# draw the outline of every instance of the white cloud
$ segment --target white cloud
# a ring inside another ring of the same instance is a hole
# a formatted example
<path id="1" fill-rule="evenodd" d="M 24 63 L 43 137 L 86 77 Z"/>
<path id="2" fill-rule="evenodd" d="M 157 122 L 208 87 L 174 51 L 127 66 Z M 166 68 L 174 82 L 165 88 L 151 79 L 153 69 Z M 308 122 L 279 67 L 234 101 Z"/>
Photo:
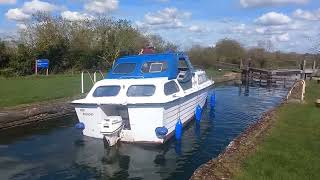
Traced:
<path id="1" fill-rule="evenodd" d="M 200 28 L 200 27 L 196 25 L 193 25 L 191 26 L 187 29 L 191 32 L 203 32 L 202 28 Z"/>
<path id="2" fill-rule="evenodd" d="M 84 13 L 82 13 L 74 11 L 65 11 L 61 13 L 61 16 L 65 19 L 70 21 L 74 21 L 89 20 L 93 20 L 94 18 L 94 17 L 88 14 Z"/>
<path id="3" fill-rule="evenodd" d="M 28 27 L 26 25 L 22 23 L 18 23 L 17 25 L 18 29 L 23 30 L 24 30 Z"/>
<path id="4" fill-rule="evenodd" d="M 30 18 L 31 16 L 31 14 L 33 14 L 37 12 L 51 12 L 58 9 L 58 7 L 54 5 L 47 2 L 36 0 L 31 0 L 33 1 L 25 2 L 22 7 L 23 8 L 19 8 L 9 9 L 6 14 L 7 19 L 11 20 L 20 21 L 26 20 Z"/>
<path id="5" fill-rule="evenodd" d="M 163 28 L 180 28 L 184 27 L 182 20 L 189 18 L 191 15 L 191 13 L 187 12 L 182 12 L 175 8 L 166 8 L 164 9 L 159 11 L 155 13 L 147 13 L 144 18 L 144 24 L 150 26 L 160 26 Z"/>
<path id="6" fill-rule="evenodd" d="M 240 0 L 240 2 L 241 6 L 246 8 L 249 7 L 255 7 L 272 6 L 277 6 L 287 4 L 305 4 L 309 2 L 309 0 Z"/>
<path id="7" fill-rule="evenodd" d="M 0 4 L 15 4 L 16 2 L 16 0 L 0 0 Z"/>
<path id="8" fill-rule="evenodd" d="M 87 1 L 84 6 L 85 10 L 86 10 L 90 12 L 99 13 L 105 13 L 116 10 L 118 8 L 119 4 L 119 0 L 87 0 Z"/>
<path id="9" fill-rule="evenodd" d="M 26 20 L 30 18 L 30 15 L 29 15 L 25 13 L 20 9 L 18 8 L 14 8 L 16 9 L 9 9 L 5 15 L 7 19 L 17 21 L 21 21 Z"/>
<path id="10" fill-rule="evenodd" d="M 284 14 L 275 12 L 270 12 L 265 14 L 264 14 L 255 20 L 256 23 L 262 25 L 269 26 L 278 25 L 282 25 L 289 24 L 291 22 L 291 18 Z"/>
<path id="11" fill-rule="evenodd" d="M 33 0 L 29 2 L 25 2 L 22 8 L 23 12 L 31 14 L 33 13 L 40 12 L 51 12 L 58 8 L 54 5 L 47 2 L 42 1 L 38 0 Z"/>
<path id="12" fill-rule="evenodd" d="M 296 9 L 298 10 L 294 11 L 293 16 L 294 17 L 298 19 L 308 20 L 315 21 L 320 20 L 320 8 L 314 11 L 307 11 L 300 9 Z"/>
<path id="13" fill-rule="evenodd" d="M 246 29 L 246 25 L 244 24 L 240 24 L 240 25 L 232 27 L 232 31 L 236 33 L 241 33 L 245 31 Z"/>
<path id="14" fill-rule="evenodd" d="M 282 42 L 286 42 L 290 40 L 289 33 L 285 33 L 280 35 L 274 36 L 272 36 L 271 40 L 274 41 Z"/>

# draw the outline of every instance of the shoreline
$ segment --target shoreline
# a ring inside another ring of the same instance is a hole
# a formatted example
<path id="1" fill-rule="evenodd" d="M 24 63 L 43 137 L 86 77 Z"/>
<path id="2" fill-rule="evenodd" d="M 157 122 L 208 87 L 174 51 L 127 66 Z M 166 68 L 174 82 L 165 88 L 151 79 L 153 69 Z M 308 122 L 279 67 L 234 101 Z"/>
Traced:
<path id="1" fill-rule="evenodd" d="M 251 125 L 243 132 L 233 140 L 229 144 L 223 152 L 219 154 L 216 158 L 210 160 L 199 167 L 195 171 L 190 179 L 194 180 L 205 179 L 209 180 L 214 179 L 222 180 L 231 179 L 235 173 L 239 170 L 241 162 L 249 155 L 255 152 L 257 146 L 263 139 L 268 133 L 271 128 L 274 124 L 276 120 L 276 112 L 286 101 L 284 98 L 281 103 L 277 106 L 273 108 L 262 114 L 260 119 L 255 123 Z"/>
<path id="2" fill-rule="evenodd" d="M 194 172 L 190 180 L 210 180 L 214 179 L 221 180 L 232 179 L 235 174 L 240 171 L 241 163 L 250 155 L 254 153 L 257 149 L 257 145 L 259 145 L 270 131 L 274 125 L 277 120 L 278 110 L 283 106 L 289 102 L 294 102 L 293 100 L 298 92 L 292 94 L 288 91 L 288 96 L 283 98 L 280 103 L 280 104 L 265 112 L 261 116 L 255 123 L 251 125 L 243 132 L 230 142 L 223 152 L 220 153 L 217 157 L 212 159 L 198 167 Z M 305 91 L 299 86 L 294 86 L 301 82 L 297 81 L 291 88 L 297 87 L 297 91 Z"/>
<path id="3" fill-rule="evenodd" d="M 8 107 L 0 109 L 0 131 L 4 131 L 18 127 L 20 127 L 38 123 L 44 121 L 48 121 L 57 118 L 73 114 L 75 113 L 74 107 L 70 103 L 74 97 L 68 97 L 70 98 L 65 98 L 47 101 L 48 102 L 41 102 L 29 104 L 20 105 L 15 107 Z"/>

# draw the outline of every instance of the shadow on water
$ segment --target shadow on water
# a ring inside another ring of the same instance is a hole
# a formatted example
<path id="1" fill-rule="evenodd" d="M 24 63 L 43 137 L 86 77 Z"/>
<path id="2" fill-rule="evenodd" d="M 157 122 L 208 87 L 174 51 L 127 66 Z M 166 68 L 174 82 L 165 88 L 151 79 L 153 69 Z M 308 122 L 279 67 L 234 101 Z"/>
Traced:
<path id="1" fill-rule="evenodd" d="M 164 145 L 151 146 L 120 143 L 111 148 L 105 148 L 101 140 L 82 136 L 80 131 L 74 129 L 73 127 L 76 122 L 76 116 L 65 117 L 48 123 L 41 123 L 33 126 L 21 128 L 0 133 L 0 179 L 123 179 L 188 179 L 197 167 L 215 157 L 237 136 L 247 127 L 258 119 L 262 113 L 279 104 L 281 99 L 286 95 L 287 89 L 278 86 L 268 87 L 262 87 L 254 83 L 245 85 L 239 84 L 227 84 L 215 88 L 216 98 L 216 105 L 214 109 L 204 108 L 203 117 L 199 125 L 193 121 L 184 128 L 183 136 L 181 141 L 177 141 L 173 138 Z"/>

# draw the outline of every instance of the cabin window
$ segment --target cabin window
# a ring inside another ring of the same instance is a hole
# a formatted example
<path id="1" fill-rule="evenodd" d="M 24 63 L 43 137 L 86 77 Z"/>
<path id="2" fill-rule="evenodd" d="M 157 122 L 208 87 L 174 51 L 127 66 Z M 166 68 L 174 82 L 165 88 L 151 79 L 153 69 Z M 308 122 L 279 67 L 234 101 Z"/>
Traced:
<path id="1" fill-rule="evenodd" d="M 134 63 L 120 63 L 122 64 L 117 64 L 113 71 L 113 73 L 118 74 L 127 74 L 131 73 L 135 70 L 136 64 Z"/>
<path id="2" fill-rule="evenodd" d="M 168 66 L 166 61 L 159 61 L 155 62 L 147 62 L 142 65 L 141 71 L 144 73 L 156 73 L 163 72 L 167 70 Z"/>
<path id="3" fill-rule="evenodd" d="M 165 95 L 169 95 L 179 92 L 179 88 L 175 81 L 171 81 L 166 83 L 165 83 L 164 87 L 164 91 Z"/>
<path id="4" fill-rule="evenodd" d="M 155 92 L 155 86 L 153 85 L 133 85 L 129 87 L 127 92 L 127 96 L 132 97 L 137 97 L 152 96 Z"/>
<path id="5" fill-rule="evenodd" d="M 96 88 L 93 94 L 93 97 L 107 97 L 116 96 L 118 95 L 121 88 L 119 87 L 121 86 L 101 86 L 97 88 Z"/>
<path id="6" fill-rule="evenodd" d="M 206 75 L 204 74 L 200 75 L 199 74 L 198 80 L 198 84 L 201 84 L 207 81 L 208 79 Z"/>

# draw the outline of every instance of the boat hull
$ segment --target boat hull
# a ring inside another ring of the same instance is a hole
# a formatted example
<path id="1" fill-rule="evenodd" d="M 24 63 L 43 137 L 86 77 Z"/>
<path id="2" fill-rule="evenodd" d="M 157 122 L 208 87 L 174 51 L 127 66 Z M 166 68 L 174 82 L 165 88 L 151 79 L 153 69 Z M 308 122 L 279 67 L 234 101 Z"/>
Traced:
<path id="1" fill-rule="evenodd" d="M 112 121 L 106 122 L 110 119 L 110 115 L 113 117 L 121 117 L 128 116 L 127 118 L 123 118 L 123 126 L 121 130 L 118 134 L 119 141 L 134 143 L 149 143 L 160 144 L 164 143 L 174 135 L 175 130 L 175 126 L 179 118 L 181 119 L 183 125 L 185 125 L 192 120 L 195 114 L 195 110 L 198 105 L 203 108 L 207 99 L 210 86 L 201 90 L 194 92 L 170 102 L 158 104 L 157 103 L 128 105 L 120 107 L 127 113 L 114 112 L 120 108 L 115 105 L 100 105 L 92 104 L 84 105 L 82 104 L 76 105 L 76 112 L 80 122 L 84 123 L 85 127 L 83 131 L 83 135 L 95 138 L 103 139 L 106 135 L 105 133 L 106 128 L 110 128 Z M 164 137 L 158 137 L 155 131 L 156 127 L 164 127 L 168 129 L 168 134 Z M 110 131 L 116 133 L 116 127 Z"/>

